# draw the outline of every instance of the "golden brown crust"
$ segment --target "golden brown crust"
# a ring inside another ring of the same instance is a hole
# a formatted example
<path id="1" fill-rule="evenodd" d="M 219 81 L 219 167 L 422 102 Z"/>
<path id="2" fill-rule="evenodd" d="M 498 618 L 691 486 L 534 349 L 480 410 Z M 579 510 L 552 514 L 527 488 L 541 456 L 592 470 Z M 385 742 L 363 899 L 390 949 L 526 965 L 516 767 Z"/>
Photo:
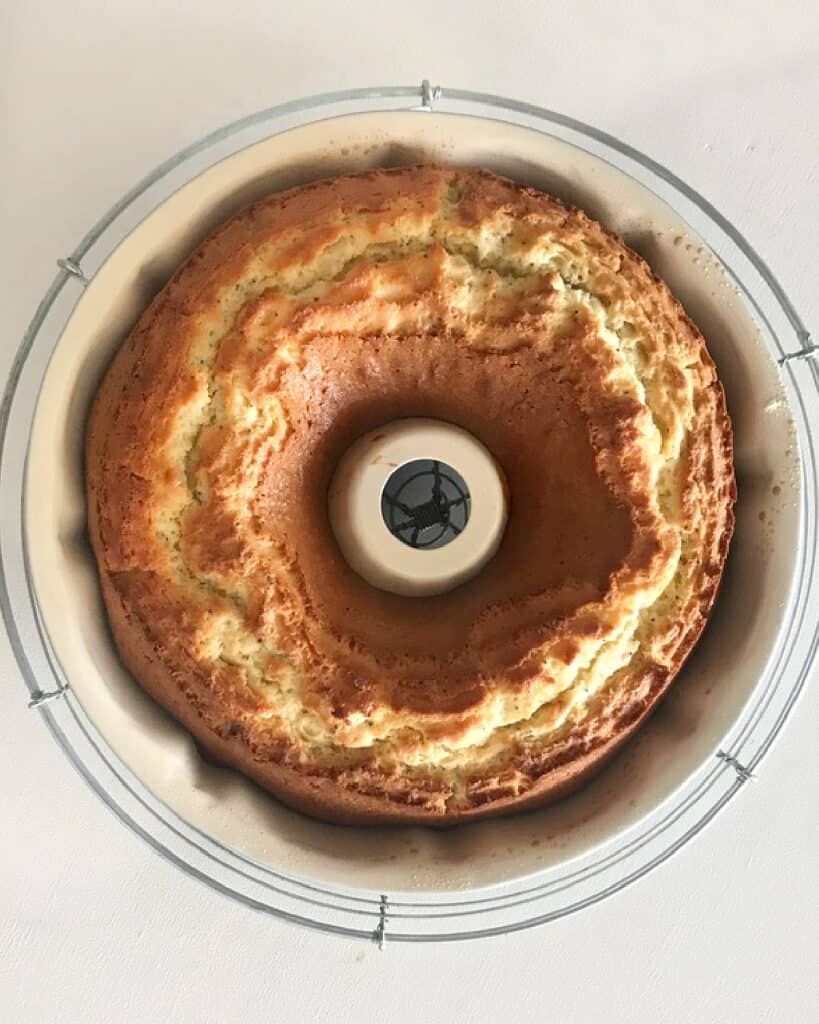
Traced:
<path id="1" fill-rule="evenodd" d="M 716 594 L 733 526 L 734 486 L 731 433 L 723 392 L 700 335 L 666 288 L 624 244 L 577 210 L 487 173 L 426 166 L 347 177 L 277 195 L 240 213 L 200 247 L 148 309 L 117 355 L 96 398 L 86 442 L 89 526 L 111 624 L 122 658 L 144 687 L 188 728 L 205 748 L 305 812 L 340 822 L 447 824 L 542 803 L 578 785 L 623 743 L 655 705 L 699 637 Z M 423 601 L 375 592 L 345 566 L 327 530 L 324 492 L 336 460 L 353 439 L 382 422 L 405 415 L 432 415 L 461 424 L 489 445 L 511 479 L 512 511 L 505 541 L 491 566 L 453 594 Z"/>

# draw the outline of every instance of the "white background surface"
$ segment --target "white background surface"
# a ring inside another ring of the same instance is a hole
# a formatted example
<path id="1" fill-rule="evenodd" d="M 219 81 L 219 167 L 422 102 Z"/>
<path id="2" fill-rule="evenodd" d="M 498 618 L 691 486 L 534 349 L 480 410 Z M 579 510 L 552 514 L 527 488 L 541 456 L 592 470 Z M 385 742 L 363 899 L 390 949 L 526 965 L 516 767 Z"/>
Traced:
<path id="1" fill-rule="evenodd" d="M 816 239 L 819 228 L 819 15 L 813 1 L 768 4 L 691 0 L 687 3 L 427 2 L 205 2 L 198 3 L 0 0 L 0 380 L 42 293 L 54 276 L 54 264 L 132 183 L 172 152 L 223 123 L 283 100 L 328 89 L 430 80 L 530 100 L 595 124 L 660 160 L 703 193 L 745 233 L 774 268 L 810 327 L 818 322 Z M 815 748 L 819 687 L 811 686 L 753 785 L 746 786 L 709 829 L 667 864 L 624 893 L 582 914 L 518 936 L 442 947 L 376 947 L 295 930 L 231 903 L 166 864 L 116 821 L 72 770 L 27 702 L 4 638 L 0 637 L 4 723 L 0 751 L 0 1021 L 21 1022 L 395 1021 L 645 1021 L 687 1024 L 780 1021 L 801 1024 L 819 1020 L 819 765 Z"/>

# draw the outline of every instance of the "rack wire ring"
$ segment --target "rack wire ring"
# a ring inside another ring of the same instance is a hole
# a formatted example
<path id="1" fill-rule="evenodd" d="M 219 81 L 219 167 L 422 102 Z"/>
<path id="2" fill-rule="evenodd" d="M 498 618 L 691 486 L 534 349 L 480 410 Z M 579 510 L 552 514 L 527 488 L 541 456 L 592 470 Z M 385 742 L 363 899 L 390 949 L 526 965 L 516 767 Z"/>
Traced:
<path id="1" fill-rule="evenodd" d="M 393 896 L 318 885 L 253 862 L 196 829 L 147 792 L 106 745 L 68 687 L 38 615 L 37 600 L 24 564 L 25 604 L 21 604 L 10 583 L 17 538 L 0 535 L 0 611 L 33 708 L 37 710 L 76 768 L 115 813 L 165 858 L 215 888 L 253 908 L 308 927 L 379 942 L 451 940 L 506 933 L 574 913 L 626 887 L 669 858 L 706 825 L 755 772 L 792 711 L 816 657 L 819 633 L 806 618 L 817 556 L 817 459 L 810 423 L 819 405 L 819 371 L 808 333 L 775 277 L 745 239 L 705 200 L 659 164 L 613 137 L 558 113 L 498 97 L 436 87 L 433 95 L 428 85 L 420 90 L 422 105 L 500 111 L 514 123 L 536 122 L 543 131 L 572 133 L 603 146 L 659 178 L 700 211 L 736 248 L 766 284 L 766 302 L 774 302 L 792 327 L 797 348 L 787 350 L 756 299 L 729 265 L 725 264 L 763 323 L 795 402 L 794 411 L 801 428 L 804 479 L 802 532 L 792 615 L 756 699 L 746 712 L 729 748 L 707 765 L 681 799 L 646 822 L 646 827 L 558 873 L 458 899 Z M 60 272 L 42 300 L 16 354 L 0 407 L 0 495 L 22 482 L 15 479 L 9 425 L 28 360 L 43 325 L 70 279 L 84 287 L 89 281 L 81 267 L 84 258 L 131 205 L 187 162 L 228 141 L 240 149 L 243 133 L 265 128 L 295 115 L 318 121 L 335 106 L 346 104 L 388 109 L 418 100 L 418 87 L 389 87 L 328 94 L 282 104 L 226 126 L 170 158 L 127 193 L 87 234 L 69 258 L 59 261 Z M 39 649 L 25 635 L 22 619 L 30 616 L 37 628 Z M 48 686 L 42 686 L 33 661 L 44 661 L 48 668 Z M 570 891 L 573 898 L 550 905 L 549 899 Z"/>

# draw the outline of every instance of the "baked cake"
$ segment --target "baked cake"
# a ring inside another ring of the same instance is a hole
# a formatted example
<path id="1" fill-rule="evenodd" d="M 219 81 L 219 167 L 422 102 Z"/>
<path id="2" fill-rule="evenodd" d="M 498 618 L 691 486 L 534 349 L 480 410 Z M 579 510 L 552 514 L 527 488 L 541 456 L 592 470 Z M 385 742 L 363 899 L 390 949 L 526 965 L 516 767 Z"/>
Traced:
<path id="1" fill-rule="evenodd" d="M 270 197 L 242 211 L 205 241 L 152 302 L 115 357 L 96 397 L 86 441 L 89 529 L 114 638 L 126 667 L 212 756 L 248 775 L 294 808 L 336 822 L 450 824 L 542 804 L 587 780 L 646 719 L 698 640 L 717 593 L 733 527 L 732 435 L 722 388 L 700 333 L 643 260 L 587 215 L 541 193 L 482 171 L 415 165 L 322 181 Z M 344 561 L 328 525 L 326 488 L 343 453 L 366 431 L 403 417 L 428 417 L 459 425 L 481 440 L 503 469 L 510 492 L 509 522 L 497 555 L 475 578 L 444 595 L 401 597 L 367 585 Z"/>

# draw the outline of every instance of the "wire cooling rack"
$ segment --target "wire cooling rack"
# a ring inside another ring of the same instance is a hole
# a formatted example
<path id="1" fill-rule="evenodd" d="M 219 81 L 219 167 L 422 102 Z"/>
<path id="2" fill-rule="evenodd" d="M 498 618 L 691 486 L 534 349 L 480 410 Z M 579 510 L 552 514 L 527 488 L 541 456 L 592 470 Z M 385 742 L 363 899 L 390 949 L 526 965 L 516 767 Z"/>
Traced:
<path id="1" fill-rule="evenodd" d="M 819 351 L 774 274 L 746 240 L 709 202 L 662 166 L 616 138 L 559 113 L 491 95 L 432 87 L 426 80 L 420 86 L 368 88 L 325 94 L 278 105 L 223 127 L 168 159 L 120 199 L 69 255 L 57 259 L 58 273 L 39 305 L 14 359 L 0 409 L 0 609 L 33 713 L 39 714 L 73 765 L 113 812 L 162 856 L 215 889 L 265 913 L 315 929 L 384 943 L 458 940 L 513 932 L 571 914 L 615 894 L 664 862 L 710 822 L 758 772 L 760 764 L 785 723 L 809 675 L 819 643 L 819 630 L 810 609 L 819 597 L 819 576 L 816 572 L 818 499 L 815 425 L 819 423 Z M 135 225 L 166 196 L 216 162 L 250 144 L 293 127 L 344 113 L 432 108 L 445 112 L 473 114 L 524 126 L 567 141 L 609 161 L 666 200 L 709 244 L 741 292 L 782 372 L 798 430 L 803 477 L 801 530 L 790 614 L 754 695 L 717 755 L 708 761 L 680 792 L 626 834 L 572 862 L 516 882 L 461 894 L 384 894 L 320 884 L 283 873 L 245 857 L 185 821 L 152 794 L 108 747 L 62 676 L 39 615 L 25 556 L 22 522 L 23 485 L 30 427 L 44 370 L 77 299 L 103 261 Z"/>

